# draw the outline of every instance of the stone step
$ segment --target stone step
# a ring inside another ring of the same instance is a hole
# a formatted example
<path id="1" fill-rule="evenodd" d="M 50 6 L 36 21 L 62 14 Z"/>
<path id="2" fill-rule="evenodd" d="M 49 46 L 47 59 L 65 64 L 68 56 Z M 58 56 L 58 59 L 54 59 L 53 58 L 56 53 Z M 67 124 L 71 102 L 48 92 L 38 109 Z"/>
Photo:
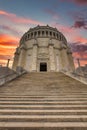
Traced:
<path id="1" fill-rule="evenodd" d="M 58 94 L 61 95 L 61 94 L 70 94 L 73 95 L 73 94 L 78 95 L 78 94 L 86 94 L 87 91 L 84 92 L 81 92 L 82 90 L 79 91 L 78 89 L 78 93 L 74 92 L 71 93 L 71 91 L 69 91 L 67 92 L 67 89 L 65 91 L 63 91 L 65 88 L 62 88 L 62 91 L 59 90 L 57 90 L 57 88 L 53 88 L 56 89 L 56 90 L 53 90 L 53 94 L 49 92 L 49 90 L 46 88 L 46 90 L 43 90 L 43 92 L 46 92 L 46 93 L 44 93 L 45 94 L 45 96 L 51 96 L 51 95 L 54 95 L 55 96 L 55 93 L 57 93 Z M 1 92 L 0 95 L 6 94 L 5 95 L 13 95 L 14 94 L 14 95 L 17 95 L 16 91 L 13 91 L 14 90 L 14 88 L 12 88 L 13 90 L 7 90 L 7 89 L 5 89 L 6 91 L 3 92 L 2 90 Z M 26 91 L 26 93 L 21 93 L 19 92 L 20 95 L 24 95 L 25 97 L 26 95 L 30 95 L 29 93 L 27 93 L 28 90 L 29 92 L 31 91 L 32 92 L 32 88 L 31 89 L 24 90 L 24 92 Z M 44 96 L 42 94 L 39 94 L 38 96 Z M 35 94 L 32 93 L 32 96 L 35 96 Z M 42 90 L 40 90 L 41 92 Z M 47 95 L 47 93 L 49 94 Z M 22 92 L 21 90 L 20 91 Z M 51 92 L 52 92 L 52 89 Z M 79 89 L 79 88 L 78 88 Z M 19 90 L 18 90 L 19 91 Z M 35 91 L 35 90 L 34 90 Z M 38 90 L 39 91 L 39 90 Z M 57 91 L 56 90 L 57 90 Z"/>
<path id="2" fill-rule="evenodd" d="M 18 110 L 7 109 L 9 110 L 5 109 L 7 110 L 3 109 L 1 110 L 0 111 L 0 115 L 87 115 L 87 110 L 83 110 L 77 109 L 79 110 L 69 110 L 71 109 L 63 110 L 25 110 L 17 109 Z"/>
<path id="3" fill-rule="evenodd" d="M 10 105 L 12 104 L 4 105 L 5 104 L 1 105 L 0 104 L 0 108 L 4 106 L 5 107 L 15 107 L 13 106 L 18 107 L 26 107 L 24 108 L 29 107 L 49 107 L 49 106 L 48 104 L 42 105 L 37 104 L 39 105 L 35 104 L 36 105 L 14 105 L 16 104 L 12 105 L 14 104 Z M 53 108 L 58 107 L 87 107 L 87 105 L 79 105 L 81 104 L 77 105 L 73 105 L 69 104 L 71 105 L 65 104 L 66 105 L 59 104 L 61 105 L 57 105 L 51 104 L 53 105 L 50 105 L 50 107 L 55 107 Z"/>
<path id="4" fill-rule="evenodd" d="M 7 95 L 7 93 L 5 94 L 0 94 L 0 98 L 4 97 L 4 98 L 8 97 L 6 98 L 15 97 L 20 97 L 18 98 L 23 97 L 36 98 L 44 98 L 48 97 L 52 98 L 63 97 L 87 97 L 87 94 L 71 94 L 67 93 L 69 94 L 61 93 L 63 94 L 57 93 L 59 94 L 56 93 L 55 95 L 55 92 L 53 96 L 53 92 L 51 95 L 43 95 L 43 93 L 40 97 L 40 95 L 36 95 L 35 97 L 35 95 L 33 96 L 31 92 L 30 95 L 27 95 L 27 92 L 26 95 L 21 95 L 19 92 L 19 96 L 14 93 L 11 93 Z"/>
<path id="5" fill-rule="evenodd" d="M 76 95 L 81 94 L 86 94 L 87 92 L 87 90 L 83 91 L 81 90 L 79 91 L 78 89 L 77 93 L 75 88 L 75 91 L 69 91 L 69 89 L 66 91 L 64 91 L 62 90 L 61 92 L 59 91 L 60 96 L 62 94 L 78 94 Z M 15 94 L 15 95 L 12 94 L 12 92 L 8 92 L 9 93 L 2 91 L 0 91 L 0 96 L 4 94 L 5 92 L 6 95 L 11 94 L 8 96 L 20 96 L 21 95 L 22 96 L 36 96 L 32 94 L 32 95 L 27 94 L 23 94 L 19 93 L 21 94 L 19 95 L 16 93 Z M 53 96 L 51 95 L 45 95 L 44 93 L 44 96 Z M 10 91 L 12 90 L 10 89 L 8 89 Z M 39 95 L 37 96 L 41 96 L 43 95 Z M 54 96 L 56 96 L 55 93 Z M 65 90 L 65 88 L 63 89 Z M 7 89 L 6 89 L 6 90 L 7 90 Z"/>
<path id="6" fill-rule="evenodd" d="M 64 110 L 71 109 L 69 110 L 76 109 L 87 109 L 87 105 L 0 105 L 0 110 L 3 109 L 22 109 L 35 110 L 45 110 L 43 109 L 47 110 L 50 109 L 48 110 L 56 109 L 54 110 L 60 109 L 64 109 L 62 110 L 66 109 Z"/>
<path id="7" fill-rule="evenodd" d="M 38 98 L 40 99 L 36 98 L 30 99 L 31 98 L 26 98 L 20 97 L 22 98 L 0 98 L 0 101 L 31 101 L 35 102 L 33 101 L 42 102 L 43 101 L 44 102 L 48 101 L 46 102 L 52 102 L 57 101 L 55 102 L 62 101 L 60 102 L 64 101 L 66 102 L 67 101 L 87 101 L 87 98 L 44 98 L 42 99 Z"/>
<path id="8" fill-rule="evenodd" d="M 4 102 L 5 101 L 9 102 L 7 101 L 11 102 L 10 101 L 16 102 L 17 101 L 17 102 L 24 101 L 31 102 L 29 101 L 36 102 L 42 102 L 43 101 L 43 103 L 52 102 L 56 102 L 54 101 L 59 102 L 64 102 L 62 101 L 67 102 L 65 101 L 70 102 L 83 102 L 87 101 L 87 100 L 23 100 L 24 99 L 21 100 L 17 99 L 19 100 L 6 100 L 2 99 L 4 100 L 0 100 Z"/>
<path id="9" fill-rule="evenodd" d="M 1 128 L 8 128 L 5 130 L 55 130 L 53 129 L 58 130 L 87 130 L 87 123 L 85 122 L 22 122 L 24 123 L 18 122 L 1 122 L 0 125 Z"/>
<path id="10" fill-rule="evenodd" d="M 15 122 L 13 121 L 17 122 L 21 122 L 19 121 L 24 122 L 43 122 L 41 121 L 46 122 L 62 122 L 60 121 L 65 122 L 82 122 L 80 121 L 85 122 L 87 122 L 87 115 L 0 115 L 0 122 Z"/>
<path id="11" fill-rule="evenodd" d="M 52 102 L 46 102 L 48 101 L 42 102 L 36 102 L 22 101 L 23 102 L 19 101 L 0 101 L 0 105 L 87 105 L 87 101 L 83 101 L 69 102 L 70 101 L 64 102 L 54 102 L 56 101 Z"/>
<path id="12" fill-rule="evenodd" d="M 81 97 L 79 98 L 83 97 L 87 98 L 87 94 L 78 94 L 80 95 L 74 94 L 76 95 L 72 94 L 74 95 L 70 94 L 72 95 L 68 94 L 60 94 L 56 95 L 53 95 L 49 96 L 51 95 L 44 96 L 46 95 L 40 96 L 36 95 L 38 96 L 24 96 L 26 95 L 22 96 L 23 95 L 18 96 L 14 95 L 15 96 L 11 95 L 6 95 L 0 96 L 0 98 L 16 98 L 14 97 L 19 98 L 23 97 L 26 98 L 48 98 L 48 97 L 52 98 L 56 98 L 65 97 L 63 98 L 68 97 L 72 97 L 70 98 L 75 97 Z"/>
<path id="13" fill-rule="evenodd" d="M 23 101 L 19 100 L 14 100 L 16 101 L 11 100 L 7 100 L 1 101 L 0 99 L 0 104 L 7 104 L 5 103 L 11 104 L 9 103 L 14 104 L 12 103 L 17 104 L 15 103 L 19 104 L 17 103 L 24 104 L 32 104 L 30 105 L 35 104 L 41 104 L 39 105 L 43 104 L 41 105 L 45 104 L 49 104 L 47 105 L 52 104 L 52 105 L 63 104 L 68 104 L 69 103 L 73 105 L 75 102 L 75 104 L 78 103 L 76 104 L 85 103 L 86 106 L 87 101 L 77 101 L 79 100 L 73 101 L 68 100 L 70 101 L 66 100 L 68 101 L 54 101 L 56 100 L 52 101 L 54 100 L 50 101 L 45 100 L 43 101 L 36 101 L 38 100 L 34 101 L 30 100 L 28 101 L 24 100 L 26 101 L 22 100 Z"/>

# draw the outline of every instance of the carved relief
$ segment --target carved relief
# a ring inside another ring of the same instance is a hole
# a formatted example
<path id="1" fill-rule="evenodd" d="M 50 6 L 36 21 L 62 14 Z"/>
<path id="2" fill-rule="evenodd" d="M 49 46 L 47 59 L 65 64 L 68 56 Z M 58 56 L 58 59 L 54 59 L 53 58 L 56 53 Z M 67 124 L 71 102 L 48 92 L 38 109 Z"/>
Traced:
<path id="1" fill-rule="evenodd" d="M 45 53 L 40 53 L 38 56 L 39 59 L 48 59 L 49 57 L 49 55 Z"/>

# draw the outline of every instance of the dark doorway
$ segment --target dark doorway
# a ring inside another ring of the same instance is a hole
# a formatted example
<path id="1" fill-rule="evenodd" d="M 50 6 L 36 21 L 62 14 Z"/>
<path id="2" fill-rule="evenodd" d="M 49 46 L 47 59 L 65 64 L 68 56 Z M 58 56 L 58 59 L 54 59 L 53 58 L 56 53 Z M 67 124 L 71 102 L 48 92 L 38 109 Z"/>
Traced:
<path id="1" fill-rule="evenodd" d="M 45 71 L 43 72 L 47 71 L 47 63 L 40 63 L 40 71 Z"/>

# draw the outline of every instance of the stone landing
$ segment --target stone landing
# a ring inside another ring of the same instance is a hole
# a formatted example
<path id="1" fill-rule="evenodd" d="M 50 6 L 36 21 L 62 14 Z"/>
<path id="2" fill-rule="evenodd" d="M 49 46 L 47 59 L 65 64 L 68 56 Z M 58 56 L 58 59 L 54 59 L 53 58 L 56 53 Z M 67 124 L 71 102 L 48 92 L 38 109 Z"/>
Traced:
<path id="1" fill-rule="evenodd" d="M 62 73 L 54 73 L 48 72 L 50 73 L 33 73 L 25 74 L 22 76 L 10 82 L 5 85 L 0 87 L 0 130 L 87 130 L 87 85 L 85 85 L 67 76 Z"/>

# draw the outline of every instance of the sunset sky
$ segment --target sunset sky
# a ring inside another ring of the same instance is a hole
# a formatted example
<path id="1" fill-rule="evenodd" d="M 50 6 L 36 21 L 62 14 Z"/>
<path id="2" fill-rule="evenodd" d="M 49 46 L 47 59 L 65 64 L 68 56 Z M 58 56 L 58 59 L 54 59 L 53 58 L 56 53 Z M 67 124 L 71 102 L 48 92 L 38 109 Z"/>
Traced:
<path id="1" fill-rule="evenodd" d="M 53 27 L 55 27 L 64 34 L 67 39 L 68 42 L 72 48 L 75 66 L 77 62 L 78 61 L 75 59 L 79 58 L 80 60 L 81 65 L 83 65 L 87 64 L 87 0 L 0 0 L 0 64 L 5 65 L 6 65 L 7 59 L 11 59 L 10 64 L 11 65 L 13 60 L 15 49 L 18 45 L 21 37 L 26 31 L 28 31 L 30 27 L 34 27 L 38 25 L 47 25 L 47 24 Z"/>

